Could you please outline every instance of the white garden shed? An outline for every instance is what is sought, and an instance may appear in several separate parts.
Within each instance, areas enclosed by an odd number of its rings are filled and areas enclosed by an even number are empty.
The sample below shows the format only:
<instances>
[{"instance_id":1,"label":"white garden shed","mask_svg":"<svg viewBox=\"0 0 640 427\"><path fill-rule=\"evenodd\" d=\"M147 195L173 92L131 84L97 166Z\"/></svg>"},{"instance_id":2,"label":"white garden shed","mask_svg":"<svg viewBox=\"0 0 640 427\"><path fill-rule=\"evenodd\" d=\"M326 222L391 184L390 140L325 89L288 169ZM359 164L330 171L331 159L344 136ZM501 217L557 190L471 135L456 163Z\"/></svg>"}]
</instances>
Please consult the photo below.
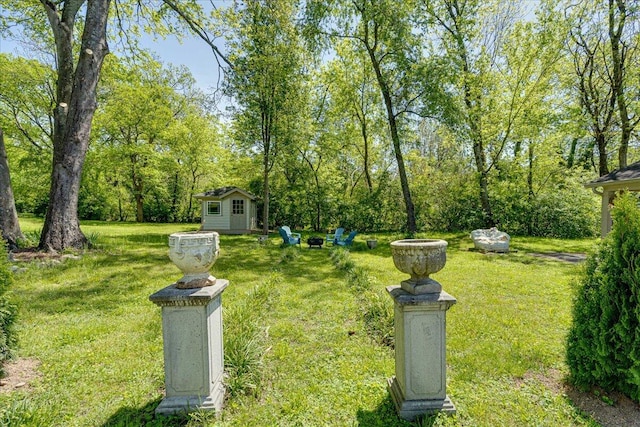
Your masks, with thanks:
<instances>
[{"instance_id":1,"label":"white garden shed","mask_svg":"<svg viewBox=\"0 0 640 427\"><path fill-rule=\"evenodd\" d=\"M210 231L215 231L221 234L248 234L257 229L257 219L256 196L242 189L232 186L215 189L193 196L201 202L201 230Z\"/></svg>"}]
</instances>

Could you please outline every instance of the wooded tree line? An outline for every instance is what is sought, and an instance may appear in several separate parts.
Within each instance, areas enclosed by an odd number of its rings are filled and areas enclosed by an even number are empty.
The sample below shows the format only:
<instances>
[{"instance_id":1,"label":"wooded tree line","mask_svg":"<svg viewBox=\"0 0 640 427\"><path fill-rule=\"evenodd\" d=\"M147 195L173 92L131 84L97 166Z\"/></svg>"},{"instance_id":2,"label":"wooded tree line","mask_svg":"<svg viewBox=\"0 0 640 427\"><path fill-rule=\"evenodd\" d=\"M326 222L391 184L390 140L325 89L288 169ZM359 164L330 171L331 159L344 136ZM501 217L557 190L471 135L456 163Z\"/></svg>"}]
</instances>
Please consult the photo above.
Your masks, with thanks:
<instances>
[{"instance_id":1,"label":"wooded tree line","mask_svg":"<svg viewBox=\"0 0 640 427\"><path fill-rule=\"evenodd\" d=\"M13 198L18 211L46 215L41 248L58 249L82 243L84 236L64 228L80 219L155 221L196 221L200 213L192 194L225 185L238 185L260 196L263 230L282 224L319 231L340 226L373 232L383 230L465 230L496 225L510 233L573 237L593 234L597 228L597 197L581 187L583 182L638 160L637 131L640 85L638 61L638 10L634 1L522 2L463 0L337 0L216 2L208 9L199 2L88 0L35 3L3 1L2 31L21 35L35 53L31 58L0 55L0 117L14 194L3 193L2 224L10 223L6 202ZM164 65L135 45L136 37L144 27L159 34L192 31L212 47L212 69L219 66L224 76L216 95L223 94L225 112L212 108L211 94L202 93L187 70ZM67 189L58 182L66 174L80 174L82 180ZM106 44L126 43L126 54L106 55ZM95 89L95 100L64 101L77 87L79 98ZM101 43L91 41L92 30L105 26ZM63 21L82 12L87 16L62 26ZM3 225L3 235L11 241L10 227ZM51 207L59 202L64 208L57 215ZM93 86L84 88L88 76L96 79ZM106 20L90 21L91 12ZM104 65L96 54L105 49ZM78 80L69 86L63 75ZM64 45L79 33L85 37ZM67 145L78 150L63 154ZM61 227L58 238L51 228Z\"/></svg>"}]
</instances>

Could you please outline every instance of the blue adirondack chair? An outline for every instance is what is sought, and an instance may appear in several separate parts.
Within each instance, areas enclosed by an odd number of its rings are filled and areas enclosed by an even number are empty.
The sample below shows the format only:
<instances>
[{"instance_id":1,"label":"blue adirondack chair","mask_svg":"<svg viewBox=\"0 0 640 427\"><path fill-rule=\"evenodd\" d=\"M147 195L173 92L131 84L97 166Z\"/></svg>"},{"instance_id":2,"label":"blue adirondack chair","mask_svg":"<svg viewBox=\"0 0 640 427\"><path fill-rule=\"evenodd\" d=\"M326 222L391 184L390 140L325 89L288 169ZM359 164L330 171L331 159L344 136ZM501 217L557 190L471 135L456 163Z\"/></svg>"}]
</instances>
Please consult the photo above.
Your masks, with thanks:
<instances>
[{"instance_id":1,"label":"blue adirondack chair","mask_svg":"<svg viewBox=\"0 0 640 427\"><path fill-rule=\"evenodd\" d=\"M335 233L326 235L326 240L329 244L329 242L336 244L335 242L341 239L344 232L344 228L337 228L335 232Z\"/></svg>"},{"instance_id":2,"label":"blue adirondack chair","mask_svg":"<svg viewBox=\"0 0 640 427\"><path fill-rule=\"evenodd\" d=\"M351 246L356 235L357 235L357 231L355 230L350 232L348 236L344 239L337 240L333 243L340 246Z\"/></svg>"},{"instance_id":3,"label":"blue adirondack chair","mask_svg":"<svg viewBox=\"0 0 640 427\"><path fill-rule=\"evenodd\" d=\"M301 245L301 235L298 233L292 233L288 226L283 226L279 228L279 234L283 239L283 243L287 245L294 245L296 244Z\"/></svg>"}]
</instances>

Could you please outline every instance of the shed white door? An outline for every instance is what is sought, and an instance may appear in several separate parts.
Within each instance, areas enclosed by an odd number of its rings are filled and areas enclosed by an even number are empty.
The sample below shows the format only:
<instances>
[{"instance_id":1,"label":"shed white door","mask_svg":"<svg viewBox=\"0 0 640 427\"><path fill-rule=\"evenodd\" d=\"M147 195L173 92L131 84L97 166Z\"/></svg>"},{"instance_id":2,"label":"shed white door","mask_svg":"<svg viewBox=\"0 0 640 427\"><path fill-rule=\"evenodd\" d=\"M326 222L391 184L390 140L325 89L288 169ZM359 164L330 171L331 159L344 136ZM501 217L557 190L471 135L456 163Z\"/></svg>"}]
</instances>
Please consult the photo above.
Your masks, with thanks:
<instances>
[{"instance_id":1,"label":"shed white door","mask_svg":"<svg viewBox=\"0 0 640 427\"><path fill-rule=\"evenodd\" d=\"M247 228L246 223L246 208L244 199L232 199L232 203L231 216L230 226L232 230L244 230Z\"/></svg>"}]
</instances>

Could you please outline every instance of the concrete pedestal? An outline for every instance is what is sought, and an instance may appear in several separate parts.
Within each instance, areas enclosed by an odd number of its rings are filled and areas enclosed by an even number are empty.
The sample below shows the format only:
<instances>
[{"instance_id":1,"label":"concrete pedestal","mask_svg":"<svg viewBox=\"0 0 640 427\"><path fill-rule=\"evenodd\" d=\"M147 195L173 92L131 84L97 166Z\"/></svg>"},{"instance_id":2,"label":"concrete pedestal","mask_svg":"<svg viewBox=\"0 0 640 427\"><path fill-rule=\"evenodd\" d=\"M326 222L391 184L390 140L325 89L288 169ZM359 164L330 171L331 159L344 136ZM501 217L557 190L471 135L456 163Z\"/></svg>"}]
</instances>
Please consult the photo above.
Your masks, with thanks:
<instances>
[{"instance_id":1,"label":"concrete pedestal","mask_svg":"<svg viewBox=\"0 0 640 427\"><path fill-rule=\"evenodd\" d=\"M218 279L213 286L190 289L179 289L173 284L151 295L149 299L162 308L162 322L166 396L156 409L156 413L167 414L185 411L189 412L199 410L221 410L224 398L223 370L222 309L221 294L228 285L228 280Z\"/></svg>"},{"instance_id":2,"label":"concrete pedestal","mask_svg":"<svg viewBox=\"0 0 640 427\"><path fill-rule=\"evenodd\" d=\"M446 394L446 311L457 302L455 298L443 291L432 293L415 295L406 291L399 286L388 286L387 290L394 301L395 355L395 377L388 379L389 390L400 417L410 421L421 415L442 411L455 413L455 407Z\"/></svg>"}]
</instances>

